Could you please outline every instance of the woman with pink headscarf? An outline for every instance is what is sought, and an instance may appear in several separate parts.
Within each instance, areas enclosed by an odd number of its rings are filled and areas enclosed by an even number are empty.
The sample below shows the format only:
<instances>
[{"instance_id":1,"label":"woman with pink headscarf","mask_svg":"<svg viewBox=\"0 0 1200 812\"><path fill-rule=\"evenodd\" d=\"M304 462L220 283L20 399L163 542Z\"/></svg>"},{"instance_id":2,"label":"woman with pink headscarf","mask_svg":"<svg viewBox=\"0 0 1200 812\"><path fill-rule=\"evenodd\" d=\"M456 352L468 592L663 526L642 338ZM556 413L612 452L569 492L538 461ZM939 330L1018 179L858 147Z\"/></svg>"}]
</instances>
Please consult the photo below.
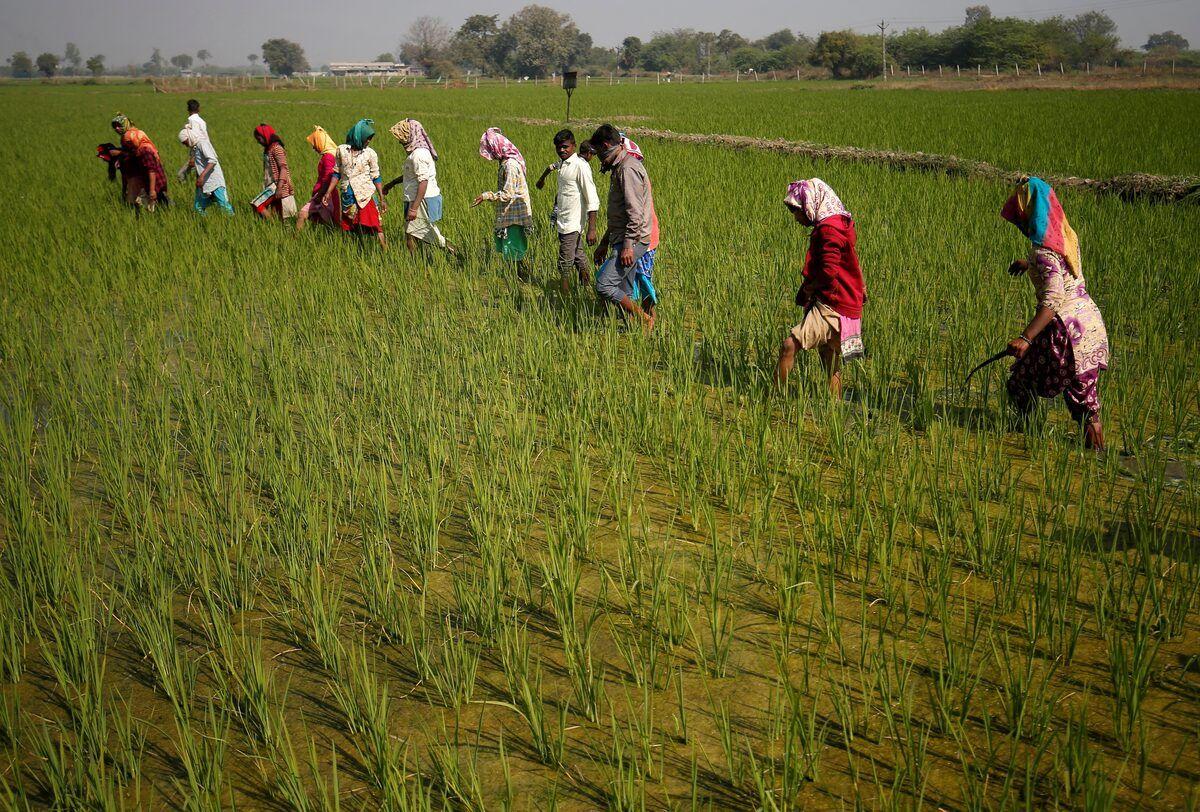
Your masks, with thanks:
<instances>
[{"instance_id":1,"label":"woman with pink headscarf","mask_svg":"<svg viewBox=\"0 0 1200 812\"><path fill-rule=\"evenodd\" d=\"M828 377L831 393L839 400L841 396L841 361L863 357L864 351L861 336L861 318L866 295L862 272L856 253L856 233L853 219L835 192L820 178L792 182L783 202L798 223L812 229L803 270L803 282L796 296L796 304L805 309L803 321L793 327L781 345L776 374L778 385L785 384L798 351L817 349Z\"/></svg>"},{"instance_id":2,"label":"woman with pink headscarf","mask_svg":"<svg viewBox=\"0 0 1200 812\"><path fill-rule=\"evenodd\" d=\"M526 273L525 260L528 248L526 229L533 224L525 161L519 149L495 127L487 129L481 138L479 150L481 157L498 162L497 191L481 193L472 201L472 208L485 201L491 201L496 203L495 240L496 248L506 260L519 263L521 273Z\"/></svg>"}]
</instances>

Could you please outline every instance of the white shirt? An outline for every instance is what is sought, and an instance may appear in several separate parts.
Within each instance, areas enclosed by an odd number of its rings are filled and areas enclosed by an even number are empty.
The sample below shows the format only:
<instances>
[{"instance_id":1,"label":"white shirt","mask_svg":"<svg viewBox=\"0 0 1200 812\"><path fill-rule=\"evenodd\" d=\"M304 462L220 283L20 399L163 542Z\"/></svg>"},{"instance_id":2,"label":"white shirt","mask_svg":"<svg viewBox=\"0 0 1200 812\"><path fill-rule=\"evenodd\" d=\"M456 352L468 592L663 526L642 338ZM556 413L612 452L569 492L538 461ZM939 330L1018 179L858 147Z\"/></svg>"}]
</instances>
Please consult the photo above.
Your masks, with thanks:
<instances>
[{"instance_id":1,"label":"white shirt","mask_svg":"<svg viewBox=\"0 0 1200 812\"><path fill-rule=\"evenodd\" d=\"M410 152L403 167L403 190L405 202L411 202L416 199L419 184L424 180L428 183L425 195L426 199L440 196L440 190L436 177L436 165L431 153L427 148L419 147Z\"/></svg>"},{"instance_id":2,"label":"white shirt","mask_svg":"<svg viewBox=\"0 0 1200 812\"><path fill-rule=\"evenodd\" d=\"M206 140L210 141L206 123L199 113L194 113L188 116L188 125L190 129L198 132Z\"/></svg>"},{"instance_id":3,"label":"white shirt","mask_svg":"<svg viewBox=\"0 0 1200 812\"><path fill-rule=\"evenodd\" d=\"M567 234L582 231L585 223L585 212L598 212L599 200L594 183L590 164L575 153L559 165L557 180L556 208L557 212L556 227L560 234Z\"/></svg>"},{"instance_id":4,"label":"white shirt","mask_svg":"<svg viewBox=\"0 0 1200 812\"><path fill-rule=\"evenodd\" d=\"M375 193L374 181L380 177L380 173L377 153L369 146L360 151L355 151L347 144L342 144L336 150L336 170L339 175L339 190L344 194L347 189L352 190L357 204L361 207L366 206L372 199Z\"/></svg>"},{"instance_id":5,"label":"white shirt","mask_svg":"<svg viewBox=\"0 0 1200 812\"><path fill-rule=\"evenodd\" d=\"M201 191L205 194L211 194L218 188L225 187L225 179L216 152L208 138L199 138L191 148L191 156L198 174L203 173L210 164L214 165L212 171L204 181Z\"/></svg>"}]
</instances>

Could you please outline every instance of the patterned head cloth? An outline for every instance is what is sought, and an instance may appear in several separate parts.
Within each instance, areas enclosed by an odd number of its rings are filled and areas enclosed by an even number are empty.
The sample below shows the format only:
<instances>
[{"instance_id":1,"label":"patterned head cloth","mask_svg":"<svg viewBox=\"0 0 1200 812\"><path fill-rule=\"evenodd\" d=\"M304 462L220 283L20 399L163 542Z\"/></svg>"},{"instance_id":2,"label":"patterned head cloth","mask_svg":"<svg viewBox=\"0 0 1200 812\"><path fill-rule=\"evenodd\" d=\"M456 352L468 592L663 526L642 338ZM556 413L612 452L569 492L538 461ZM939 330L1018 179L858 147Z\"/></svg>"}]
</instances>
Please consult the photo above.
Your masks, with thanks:
<instances>
[{"instance_id":1,"label":"patterned head cloth","mask_svg":"<svg viewBox=\"0 0 1200 812\"><path fill-rule=\"evenodd\" d=\"M796 181L789 185L784 201L786 205L796 208L803 212L805 218L811 227L830 217L840 215L850 218L850 214L832 188L818 177L809 179Z\"/></svg>"},{"instance_id":2,"label":"patterned head cloth","mask_svg":"<svg viewBox=\"0 0 1200 812\"><path fill-rule=\"evenodd\" d=\"M355 123L348 131L346 137L346 142L354 149L360 150L365 148L369 140L374 137L375 133L373 126L373 120L364 118Z\"/></svg>"},{"instance_id":3,"label":"patterned head cloth","mask_svg":"<svg viewBox=\"0 0 1200 812\"><path fill-rule=\"evenodd\" d=\"M621 132L621 145L625 148L626 152L632 155L640 161L644 161L644 156L639 146L626 136L624 132Z\"/></svg>"},{"instance_id":4,"label":"patterned head cloth","mask_svg":"<svg viewBox=\"0 0 1200 812\"><path fill-rule=\"evenodd\" d=\"M479 150L480 156L486 159L500 161L511 158L517 160L524 169L527 164L518 148L502 134L499 128L493 127L486 130L481 138Z\"/></svg>"},{"instance_id":5,"label":"patterned head cloth","mask_svg":"<svg viewBox=\"0 0 1200 812\"><path fill-rule=\"evenodd\" d=\"M323 154L336 152L337 145L324 128L318 125L314 125L314 129L312 133L306 137L307 142L317 151Z\"/></svg>"},{"instance_id":6,"label":"patterned head cloth","mask_svg":"<svg viewBox=\"0 0 1200 812\"><path fill-rule=\"evenodd\" d=\"M426 148L436 162L439 156L422 124L414 119L406 119L393 125L390 131L404 146L405 150L410 152L418 148Z\"/></svg>"},{"instance_id":7,"label":"patterned head cloth","mask_svg":"<svg viewBox=\"0 0 1200 812\"><path fill-rule=\"evenodd\" d=\"M1080 277L1082 272L1080 247L1077 235L1070 225L1052 187L1041 178L1031 177L1019 184L1002 208L1001 217L1015 225L1035 246L1048 248L1063 256L1073 276Z\"/></svg>"},{"instance_id":8,"label":"patterned head cloth","mask_svg":"<svg viewBox=\"0 0 1200 812\"><path fill-rule=\"evenodd\" d=\"M113 129L122 131L129 128L131 125L129 118L125 115L121 113L117 113L111 120L111 125Z\"/></svg>"}]
</instances>

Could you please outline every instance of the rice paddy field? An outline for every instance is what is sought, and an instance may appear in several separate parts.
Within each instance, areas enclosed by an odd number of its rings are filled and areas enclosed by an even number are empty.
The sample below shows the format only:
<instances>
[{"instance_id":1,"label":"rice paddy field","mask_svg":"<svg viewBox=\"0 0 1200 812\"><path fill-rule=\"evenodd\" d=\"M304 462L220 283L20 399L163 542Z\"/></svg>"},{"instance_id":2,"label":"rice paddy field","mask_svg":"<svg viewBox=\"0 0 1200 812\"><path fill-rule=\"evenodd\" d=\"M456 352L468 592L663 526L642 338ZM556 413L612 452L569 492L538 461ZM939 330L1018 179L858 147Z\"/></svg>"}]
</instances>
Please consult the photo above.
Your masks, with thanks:
<instances>
[{"instance_id":1,"label":"rice paddy field","mask_svg":"<svg viewBox=\"0 0 1200 812\"><path fill-rule=\"evenodd\" d=\"M7 191L0 284L0 807L18 809L830 809L1195 808L1200 802L1200 321L1200 207L1061 192L1115 351L1100 385L1109 452L1088 453L1059 401L1019 428L1005 410L1003 361L962 391L961 376L1023 327L1035 306L1028 283L1004 272L1027 244L997 215L1009 189L977 179L642 139L664 233L655 274L662 298L654 334L625 330L585 292L558 293L550 192L534 193L533 282L519 282L490 248L492 212L468 206L496 177L476 149L483 128L498 124L525 151L533 177L552 157L553 126L520 122L561 117L562 91L544 87L210 93L200 97L238 215L196 217L187 184L171 183L178 206L139 216L121 205L94 152L118 110L149 132L173 173L186 97L139 87L0 87L0 114L10 124L0 180ZM1101 177L1124 171L1197 175L1199 94L1179 91L881 92L781 84L580 88L575 115L639 126L949 153L1013 168ZM399 174L404 154L386 128L407 115L423 120L439 150L447 236L464 249L464 263L403 251L398 204L384 217L392 252L317 228L298 235L249 215L262 170L251 128L265 120L285 139L301 199L315 178L315 156L302 140L316 123L338 136L360 117L374 118L385 180ZM790 179L825 178L854 212L869 295L863 330L870 358L848 369L844 401L830 401L815 357L802 358L788 392L770 383L778 341L799 315L792 303L808 237L780 205Z\"/></svg>"}]
</instances>

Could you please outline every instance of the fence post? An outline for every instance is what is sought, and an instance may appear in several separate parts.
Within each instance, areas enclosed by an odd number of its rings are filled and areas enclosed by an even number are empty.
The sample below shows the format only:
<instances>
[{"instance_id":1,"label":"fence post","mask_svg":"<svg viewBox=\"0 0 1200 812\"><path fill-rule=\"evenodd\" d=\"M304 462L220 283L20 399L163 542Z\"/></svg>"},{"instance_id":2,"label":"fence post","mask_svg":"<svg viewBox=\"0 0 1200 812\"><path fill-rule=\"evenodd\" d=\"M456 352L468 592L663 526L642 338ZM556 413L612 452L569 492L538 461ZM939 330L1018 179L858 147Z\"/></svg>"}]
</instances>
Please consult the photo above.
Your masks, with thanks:
<instances>
[{"instance_id":1,"label":"fence post","mask_svg":"<svg viewBox=\"0 0 1200 812\"><path fill-rule=\"evenodd\" d=\"M610 72L610 80L609 85L611 86L613 83L613 74L614 73Z\"/></svg>"},{"instance_id":2,"label":"fence post","mask_svg":"<svg viewBox=\"0 0 1200 812\"><path fill-rule=\"evenodd\" d=\"M1065 75L1065 70L1064 66L1062 62L1060 62L1060 73L1061 75Z\"/></svg>"},{"instance_id":3,"label":"fence post","mask_svg":"<svg viewBox=\"0 0 1200 812\"><path fill-rule=\"evenodd\" d=\"M1037 72L1040 78L1041 75L1042 77L1042 72L1040 62L1038 62L1037 65Z\"/></svg>"},{"instance_id":4,"label":"fence post","mask_svg":"<svg viewBox=\"0 0 1200 812\"><path fill-rule=\"evenodd\" d=\"M997 63L994 67L995 67L995 74L997 77L999 76L998 65Z\"/></svg>"},{"instance_id":5,"label":"fence post","mask_svg":"<svg viewBox=\"0 0 1200 812\"><path fill-rule=\"evenodd\" d=\"M1085 62L1085 69L1087 74L1090 75L1090 62Z\"/></svg>"},{"instance_id":6,"label":"fence post","mask_svg":"<svg viewBox=\"0 0 1200 812\"><path fill-rule=\"evenodd\" d=\"M1015 62L1014 63L1015 70L1015 74L1018 78L1020 76L1019 67L1019 63Z\"/></svg>"},{"instance_id":7,"label":"fence post","mask_svg":"<svg viewBox=\"0 0 1200 812\"><path fill-rule=\"evenodd\" d=\"M740 81L740 70L735 70L735 83L739 83Z\"/></svg>"}]
</instances>

